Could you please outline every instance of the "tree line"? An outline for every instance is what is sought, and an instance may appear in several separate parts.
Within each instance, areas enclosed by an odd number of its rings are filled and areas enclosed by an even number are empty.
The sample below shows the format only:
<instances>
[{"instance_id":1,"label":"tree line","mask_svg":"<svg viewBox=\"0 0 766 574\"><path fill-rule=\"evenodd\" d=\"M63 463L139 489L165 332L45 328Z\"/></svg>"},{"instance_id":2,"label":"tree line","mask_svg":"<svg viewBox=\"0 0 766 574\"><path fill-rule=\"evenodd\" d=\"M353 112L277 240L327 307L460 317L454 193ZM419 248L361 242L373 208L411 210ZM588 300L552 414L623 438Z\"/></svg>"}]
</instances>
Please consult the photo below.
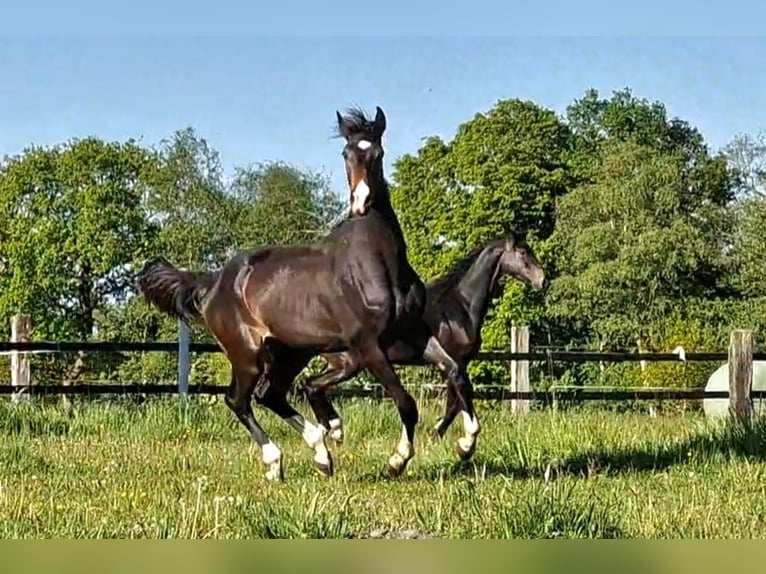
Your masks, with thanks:
<instances>
[{"instance_id":1,"label":"tree line","mask_svg":"<svg viewBox=\"0 0 766 574\"><path fill-rule=\"evenodd\" d=\"M415 152L396 158L389 176L394 207L399 214L413 264L426 281L438 277L479 244L514 230L522 231L548 272L549 286L538 294L512 280L492 307L482 332L485 349L508 348L510 325L529 324L532 346L669 352L679 345L694 351L723 350L732 327L753 328L758 342L766 333L766 143L763 134L739 134L721 150L713 150L696 127L668 113L663 103L639 97L626 88L605 97L594 89L573 100L562 115L526 99L505 99L461 124L449 142L432 135ZM283 244L316 240L345 210L345 189L333 194L327 176L277 161L236 168L232 177L224 176L218 152L190 128L151 148L133 141L111 142L92 137L49 147L30 147L0 164L0 321L8 339L10 316L20 312L31 314L35 338L54 340L173 340L178 325L149 308L135 292L131 276L147 257L160 254L183 267L212 269L223 264L235 251L267 243ZM34 372L42 379L71 381L116 380L144 381L172 380L175 374L174 356L155 353L143 355L34 355ZM624 364L605 368L596 364L535 364L537 383L699 386L716 365ZM228 382L228 370L222 357L207 355L194 358L194 381ZM505 376L503 364L475 362L470 369L475 385L492 383ZM210 340L204 329L196 327L194 340Z\"/></svg>"}]
</instances>

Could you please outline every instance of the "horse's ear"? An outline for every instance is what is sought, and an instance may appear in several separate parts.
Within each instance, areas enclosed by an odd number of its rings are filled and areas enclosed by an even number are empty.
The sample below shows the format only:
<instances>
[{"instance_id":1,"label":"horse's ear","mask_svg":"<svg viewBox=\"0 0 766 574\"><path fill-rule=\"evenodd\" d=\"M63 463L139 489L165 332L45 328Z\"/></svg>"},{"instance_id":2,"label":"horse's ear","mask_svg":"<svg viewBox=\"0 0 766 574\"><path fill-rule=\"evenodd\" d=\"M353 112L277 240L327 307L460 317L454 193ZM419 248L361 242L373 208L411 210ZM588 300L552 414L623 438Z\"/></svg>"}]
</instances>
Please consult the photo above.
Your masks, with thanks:
<instances>
[{"instance_id":1,"label":"horse's ear","mask_svg":"<svg viewBox=\"0 0 766 574\"><path fill-rule=\"evenodd\" d=\"M386 117L382 109L378 106L376 106L376 114L373 127L373 132L376 138L381 138L386 128Z\"/></svg>"},{"instance_id":2,"label":"horse's ear","mask_svg":"<svg viewBox=\"0 0 766 574\"><path fill-rule=\"evenodd\" d=\"M506 236L506 248L513 248L519 245L523 240L522 235L519 229L512 229Z\"/></svg>"},{"instance_id":3,"label":"horse's ear","mask_svg":"<svg viewBox=\"0 0 766 574\"><path fill-rule=\"evenodd\" d=\"M338 131L340 135L347 139L348 136L346 124L344 119L340 112L336 110L337 126Z\"/></svg>"}]
</instances>

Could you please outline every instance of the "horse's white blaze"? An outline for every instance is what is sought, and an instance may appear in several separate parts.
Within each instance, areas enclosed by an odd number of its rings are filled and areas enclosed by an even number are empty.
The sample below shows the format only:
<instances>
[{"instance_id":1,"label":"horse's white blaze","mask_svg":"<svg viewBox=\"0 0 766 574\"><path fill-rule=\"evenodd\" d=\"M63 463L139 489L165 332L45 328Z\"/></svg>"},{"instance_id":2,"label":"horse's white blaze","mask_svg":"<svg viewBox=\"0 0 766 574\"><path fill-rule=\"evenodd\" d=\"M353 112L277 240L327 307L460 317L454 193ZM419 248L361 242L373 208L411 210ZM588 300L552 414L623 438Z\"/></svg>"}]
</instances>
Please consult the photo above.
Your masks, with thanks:
<instances>
[{"instance_id":1,"label":"horse's white blaze","mask_svg":"<svg viewBox=\"0 0 766 574\"><path fill-rule=\"evenodd\" d=\"M337 441L341 441L343 437L343 433L342 422L340 418L336 418L329 421L330 431L330 435L333 440Z\"/></svg>"},{"instance_id":2,"label":"horse's white blaze","mask_svg":"<svg viewBox=\"0 0 766 574\"><path fill-rule=\"evenodd\" d=\"M370 193L370 189L366 182L362 179L357 184L352 193L352 212L357 215L364 215L365 211L365 205Z\"/></svg>"},{"instance_id":3,"label":"horse's white blaze","mask_svg":"<svg viewBox=\"0 0 766 574\"><path fill-rule=\"evenodd\" d=\"M362 150L366 150L370 148L372 144L370 141L366 140L361 140L357 143L357 147Z\"/></svg>"}]
</instances>

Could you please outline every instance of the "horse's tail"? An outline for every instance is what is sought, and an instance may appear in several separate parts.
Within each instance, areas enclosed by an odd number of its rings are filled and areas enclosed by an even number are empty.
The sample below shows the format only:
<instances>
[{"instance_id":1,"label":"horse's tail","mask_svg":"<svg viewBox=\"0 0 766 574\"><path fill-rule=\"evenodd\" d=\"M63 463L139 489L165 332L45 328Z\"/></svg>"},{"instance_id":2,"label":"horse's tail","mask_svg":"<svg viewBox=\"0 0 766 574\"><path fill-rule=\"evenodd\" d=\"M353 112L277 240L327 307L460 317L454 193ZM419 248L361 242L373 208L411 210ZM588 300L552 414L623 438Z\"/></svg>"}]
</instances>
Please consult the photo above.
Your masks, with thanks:
<instances>
[{"instance_id":1,"label":"horse's tail","mask_svg":"<svg viewBox=\"0 0 766 574\"><path fill-rule=\"evenodd\" d=\"M181 319L187 322L201 318L200 304L203 298L216 282L220 271L190 271L177 268L171 264L163 257L156 257L147 261L137 276L137 282L139 290L146 299L162 312Z\"/></svg>"}]
</instances>

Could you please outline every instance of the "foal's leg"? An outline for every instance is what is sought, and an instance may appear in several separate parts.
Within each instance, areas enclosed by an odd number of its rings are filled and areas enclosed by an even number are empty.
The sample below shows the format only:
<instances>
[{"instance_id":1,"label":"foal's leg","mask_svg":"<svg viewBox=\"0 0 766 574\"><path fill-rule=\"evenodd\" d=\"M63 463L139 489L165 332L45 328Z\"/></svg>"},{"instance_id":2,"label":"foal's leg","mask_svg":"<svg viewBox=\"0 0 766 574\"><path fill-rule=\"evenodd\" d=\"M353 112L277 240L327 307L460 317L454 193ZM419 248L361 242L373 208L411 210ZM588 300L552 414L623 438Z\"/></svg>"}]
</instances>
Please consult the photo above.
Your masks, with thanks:
<instances>
[{"instance_id":1,"label":"foal's leg","mask_svg":"<svg viewBox=\"0 0 766 574\"><path fill-rule=\"evenodd\" d=\"M460 410L456 393L455 388L451 380L447 377L445 373L440 372L441 377L446 387L446 397L445 412L443 416L438 419L433 429L434 435L440 439L445 435L447 430L454 420Z\"/></svg>"},{"instance_id":2,"label":"foal's leg","mask_svg":"<svg viewBox=\"0 0 766 574\"><path fill-rule=\"evenodd\" d=\"M416 401L405 389L385 354L377 344L372 344L362 351L362 366L366 367L381 383L387 392L393 399L403 424L402 434L393 454L389 457L389 474L394 477L398 477L404 472L409 461L414 455L414 440L415 430L418 420L418 411Z\"/></svg>"},{"instance_id":3,"label":"foal's leg","mask_svg":"<svg viewBox=\"0 0 766 574\"><path fill-rule=\"evenodd\" d=\"M342 421L327 395L327 390L352 378L360 371L360 361L347 352L337 356L340 366L335 366L332 361L328 360L329 369L323 373L306 381L304 387L308 401L318 422L329 429L330 436L338 446L343 443L343 428Z\"/></svg>"},{"instance_id":4,"label":"foal's leg","mask_svg":"<svg viewBox=\"0 0 766 574\"><path fill-rule=\"evenodd\" d=\"M262 454L262 461L268 468L266 475L267 480L284 480L281 449L276 446L256 420L252 411L251 400L252 391L260 374L257 368L253 367L249 368L239 365L233 366L231 383L223 400L250 433L255 444L260 447Z\"/></svg>"},{"instance_id":5,"label":"foal's leg","mask_svg":"<svg viewBox=\"0 0 766 574\"><path fill-rule=\"evenodd\" d=\"M263 397L256 399L259 403L268 408L283 419L295 430L300 433L306 443L314 452L314 463L317 470L324 476L333 476L333 462L325 442L327 429L323 424L315 425L308 421L289 404L286 396L294 380L309 360L287 352L273 353L270 374L270 384Z\"/></svg>"},{"instance_id":6,"label":"foal's leg","mask_svg":"<svg viewBox=\"0 0 766 574\"><path fill-rule=\"evenodd\" d=\"M461 460L469 460L475 451L477 439L481 429L473 404L473 389L463 364L457 362L446 353L436 338L432 336L428 340L423 356L427 361L436 365L447 378L448 400L445 416L437 423L436 431L439 436L443 435L456 416L458 411L462 412L464 435L457 440L456 451ZM455 397L453 401L450 397L449 392L451 386Z\"/></svg>"}]
</instances>

